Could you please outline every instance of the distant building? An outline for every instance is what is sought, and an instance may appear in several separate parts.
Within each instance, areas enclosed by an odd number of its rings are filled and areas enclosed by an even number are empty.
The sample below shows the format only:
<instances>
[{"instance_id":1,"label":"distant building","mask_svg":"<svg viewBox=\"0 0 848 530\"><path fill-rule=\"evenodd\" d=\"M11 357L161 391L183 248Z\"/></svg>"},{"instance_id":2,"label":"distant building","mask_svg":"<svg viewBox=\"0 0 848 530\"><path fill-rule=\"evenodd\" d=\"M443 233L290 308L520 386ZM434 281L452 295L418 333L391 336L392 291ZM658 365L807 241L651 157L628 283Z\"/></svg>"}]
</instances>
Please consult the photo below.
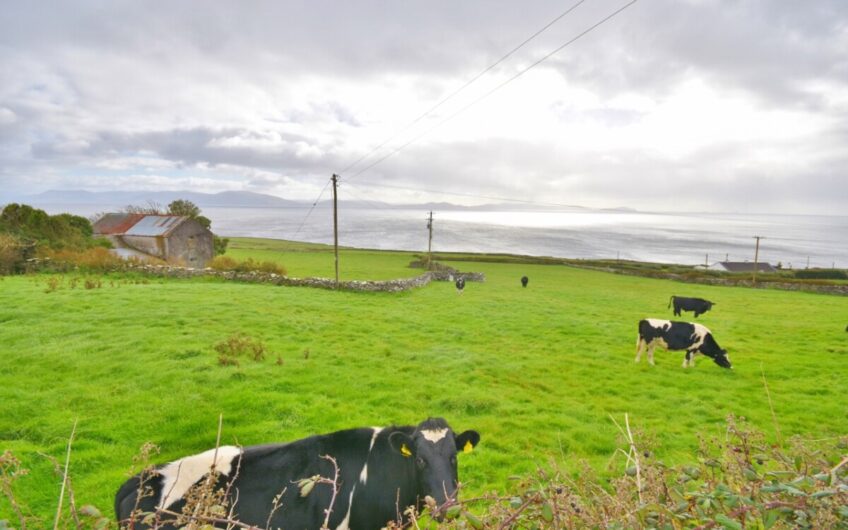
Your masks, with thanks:
<instances>
[{"instance_id":1,"label":"distant building","mask_svg":"<svg viewBox=\"0 0 848 530\"><path fill-rule=\"evenodd\" d=\"M754 272L754 262L734 262L724 261L722 262L717 262L709 266L709 270L713 270L726 272L749 273ZM767 263L757 263L757 272L768 273L778 271L773 266Z\"/></svg>"},{"instance_id":2,"label":"distant building","mask_svg":"<svg viewBox=\"0 0 848 530\"><path fill-rule=\"evenodd\" d=\"M198 268L205 267L214 255L213 235L211 231L201 225L197 220L182 216L115 213L108 213L93 223L93 235L105 237L112 241L115 248L115 253L123 257L153 257L175 264Z\"/></svg>"}]
</instances>

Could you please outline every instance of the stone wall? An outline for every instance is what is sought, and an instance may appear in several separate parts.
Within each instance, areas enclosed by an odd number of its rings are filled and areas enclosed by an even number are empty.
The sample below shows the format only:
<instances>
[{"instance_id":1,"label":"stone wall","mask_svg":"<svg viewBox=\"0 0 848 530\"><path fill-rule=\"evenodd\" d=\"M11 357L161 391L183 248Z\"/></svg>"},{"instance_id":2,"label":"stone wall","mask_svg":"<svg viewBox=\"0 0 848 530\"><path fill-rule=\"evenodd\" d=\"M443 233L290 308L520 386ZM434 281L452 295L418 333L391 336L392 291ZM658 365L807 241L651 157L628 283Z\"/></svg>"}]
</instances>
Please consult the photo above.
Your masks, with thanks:
<instances>
[{"instance_id":1,"label":"stone wall","mask_svg":"<svg viewBox=\"0 0 848 530\"><path fill-rule=\"evenodd\" d=\"M623 275L637 276L658 279L672 280L687 283L737 287L743 287L763 289L772 289L835 295L848 296L848 284L822 284L802 282L791 282L759 281L755 284L750 280L738 278L692 277L679 274L651 272L643 274L633 271L624 271L613 268L581 265L569 265L574 267Z\"/></svg>"},{"instance_id":2,"label":"stone wall","mask_svg":"<svg viewBox=\"0 0 848 530\"><path fill-rule=\"evenodd\" d=\"M251 283L260 283L289 286L297 286L330 289L335 289L335 280L328 278L293 278L272 273L252 272L219 271L211 269L198 269L159 265L139 265L137 266L128 266L127 270L139 272L153 276L175 278L218 277L227 280ZM339 281L339 290L374 292L401 292L424 286L433 281L453 281L462 276L466 281L477 282L485 282L485 274L472 272L465 273L451 269L451 271L430 271L416 277L383 281L359 280Z\"/></svg>"}]
</instances>

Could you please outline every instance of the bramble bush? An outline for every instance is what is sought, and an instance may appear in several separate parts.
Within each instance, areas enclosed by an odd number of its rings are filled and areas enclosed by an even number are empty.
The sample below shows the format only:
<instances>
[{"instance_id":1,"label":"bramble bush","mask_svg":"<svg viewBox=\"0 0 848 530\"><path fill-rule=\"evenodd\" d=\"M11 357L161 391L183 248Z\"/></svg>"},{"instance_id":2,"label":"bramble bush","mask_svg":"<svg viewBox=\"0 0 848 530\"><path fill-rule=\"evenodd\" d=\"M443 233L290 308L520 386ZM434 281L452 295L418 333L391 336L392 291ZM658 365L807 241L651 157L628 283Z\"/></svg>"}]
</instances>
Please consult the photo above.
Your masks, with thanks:
<instances>
[{"instance_id":1,"label":"bramble bush","mask_svg":"<svg viewBox=\"0 0 848 530\"><path fill-rule=\"evenodd\" d=\"M729 417L722 437L704 437L690 464L668 466L654 456L649 436L637 431L624 433L617 454L625 457L611 479L602 478L584 462L569 472L556 461L528 476L514 478L507 491L447 503L439 508L428 497L422 514L411 508L404 511L413 520L388 522L386 528L395 529L409 526L417 530L604 529L654 528L664 530L693 529L848 529L848 435L815 441L795 437L785 442L769 443L763 433L750 427L743 418ZM235 511L225 496L214 490L215 480L205 480L192 495L192 504L205 503L209 506L194 506L189 514L143 514L139 517L180 517L181 524L200 529L214 520L229 527L245 527L230 519ZM4 498L20 529L38 522L15 495L14 483L28 473L8 450L0 459L0 503ZM62 527L110 529L117 526L92 507L75 508L72 504L63 514ZM310 483L331 483L336 478L315 476L297 480L302 496ZM153 468L149 466L150 444L144 444L141 459L150 473ZM240 346L223 346L251 349L241 338L236 341ZM430 519L436 512L445 518L441 523ZM10 528L12 523L0 520L0 528Z\"/></svg>"}]
</instances>

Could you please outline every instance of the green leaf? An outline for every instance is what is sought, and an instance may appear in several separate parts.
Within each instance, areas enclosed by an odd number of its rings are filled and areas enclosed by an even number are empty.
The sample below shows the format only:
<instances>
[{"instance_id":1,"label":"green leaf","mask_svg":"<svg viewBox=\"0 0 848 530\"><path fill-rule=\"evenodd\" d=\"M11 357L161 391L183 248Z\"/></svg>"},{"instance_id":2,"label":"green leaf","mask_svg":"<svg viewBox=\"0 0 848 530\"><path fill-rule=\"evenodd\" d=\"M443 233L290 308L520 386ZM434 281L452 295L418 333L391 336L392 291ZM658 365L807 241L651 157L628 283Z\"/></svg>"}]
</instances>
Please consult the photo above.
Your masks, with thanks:
<instances>
[{"instance_id":1,"label":"green leaf","mask_svg":"<svg viewBox=\"0 0 848 530\"><path fill-rule=\"evenodd\" d=\"M550 503L546 502L542 508L542 518L547 522L551 522L553 519L553 511Z\"/></svg>"},{"instance_id":2,"label":"green leaf","mask_svg":"<svg viewBox=\"0 0 848 530\"><path fill-rule=\"evenodd\" d=\"M825 498L836 494L836 490L823 490L812 494L812 495L809 496L815 499Z\"/></svg>"},{"instance_id":3,"label":"green leaf","mask_svg":"<svg viewBox=\"0 0 848 530\"><path fill-rule=\"evenodd\" d=\"M739 522L723 514L719 514L715 516L715 521L721 524L729 529L736 530L741 530L742 526Z\"/></svg>"},{"instance_id":4,"label":"green leaf","mask_svg":"<svg viewBox=\"0 0 848 530\"><path fill-rule=\"evenodd\" d=\"M781 513L775 510L770 510L765 513L763 522L765 530L769 529L779 520Z\"/></svg>"},{"instance_id":5,"label":"green leaf","mask_svg":"<svg viewBox=\"0 0 848 530\"><path fill-rule=\"evenodd\" d=\"M464 515L466 520L470 526L476 530L480 530L483 528L483 524L481 520L474 515L470 513L466 512Z\"/></svg>"}]
</instances>

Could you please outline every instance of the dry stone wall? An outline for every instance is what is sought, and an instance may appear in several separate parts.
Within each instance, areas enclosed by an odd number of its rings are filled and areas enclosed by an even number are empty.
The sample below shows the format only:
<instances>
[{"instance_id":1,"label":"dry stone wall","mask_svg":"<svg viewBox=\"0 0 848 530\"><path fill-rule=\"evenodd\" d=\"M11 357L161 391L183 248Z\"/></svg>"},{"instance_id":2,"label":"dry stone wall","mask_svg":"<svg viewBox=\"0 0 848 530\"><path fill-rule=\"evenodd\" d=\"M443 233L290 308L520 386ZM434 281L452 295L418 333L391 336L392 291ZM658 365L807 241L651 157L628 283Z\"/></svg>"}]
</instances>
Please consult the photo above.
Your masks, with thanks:
<instances>
[{"instance_id":1,"label":"dry stone wall","mask_svg":"<svg viewBox=\"0 0 848 530\"><path fill-rule=\"evenodd\" d=\"M293 278L272 273L254 272L219 271L211 269L199 269L157 265L137 265L127 269L153 276L175 278L215 277L227 280L249 283L260 283L277 285L335 289L335 280L328 278ZM485 281L484 273L462 272L453 269L449 271L429 271L412 278L379 281L369 280L359 280L339 281L339 290L374 292L400 292L422 287L433 281L453 281L462 276L466 281L477 282Z\"/></svg>"}]
</instances>

